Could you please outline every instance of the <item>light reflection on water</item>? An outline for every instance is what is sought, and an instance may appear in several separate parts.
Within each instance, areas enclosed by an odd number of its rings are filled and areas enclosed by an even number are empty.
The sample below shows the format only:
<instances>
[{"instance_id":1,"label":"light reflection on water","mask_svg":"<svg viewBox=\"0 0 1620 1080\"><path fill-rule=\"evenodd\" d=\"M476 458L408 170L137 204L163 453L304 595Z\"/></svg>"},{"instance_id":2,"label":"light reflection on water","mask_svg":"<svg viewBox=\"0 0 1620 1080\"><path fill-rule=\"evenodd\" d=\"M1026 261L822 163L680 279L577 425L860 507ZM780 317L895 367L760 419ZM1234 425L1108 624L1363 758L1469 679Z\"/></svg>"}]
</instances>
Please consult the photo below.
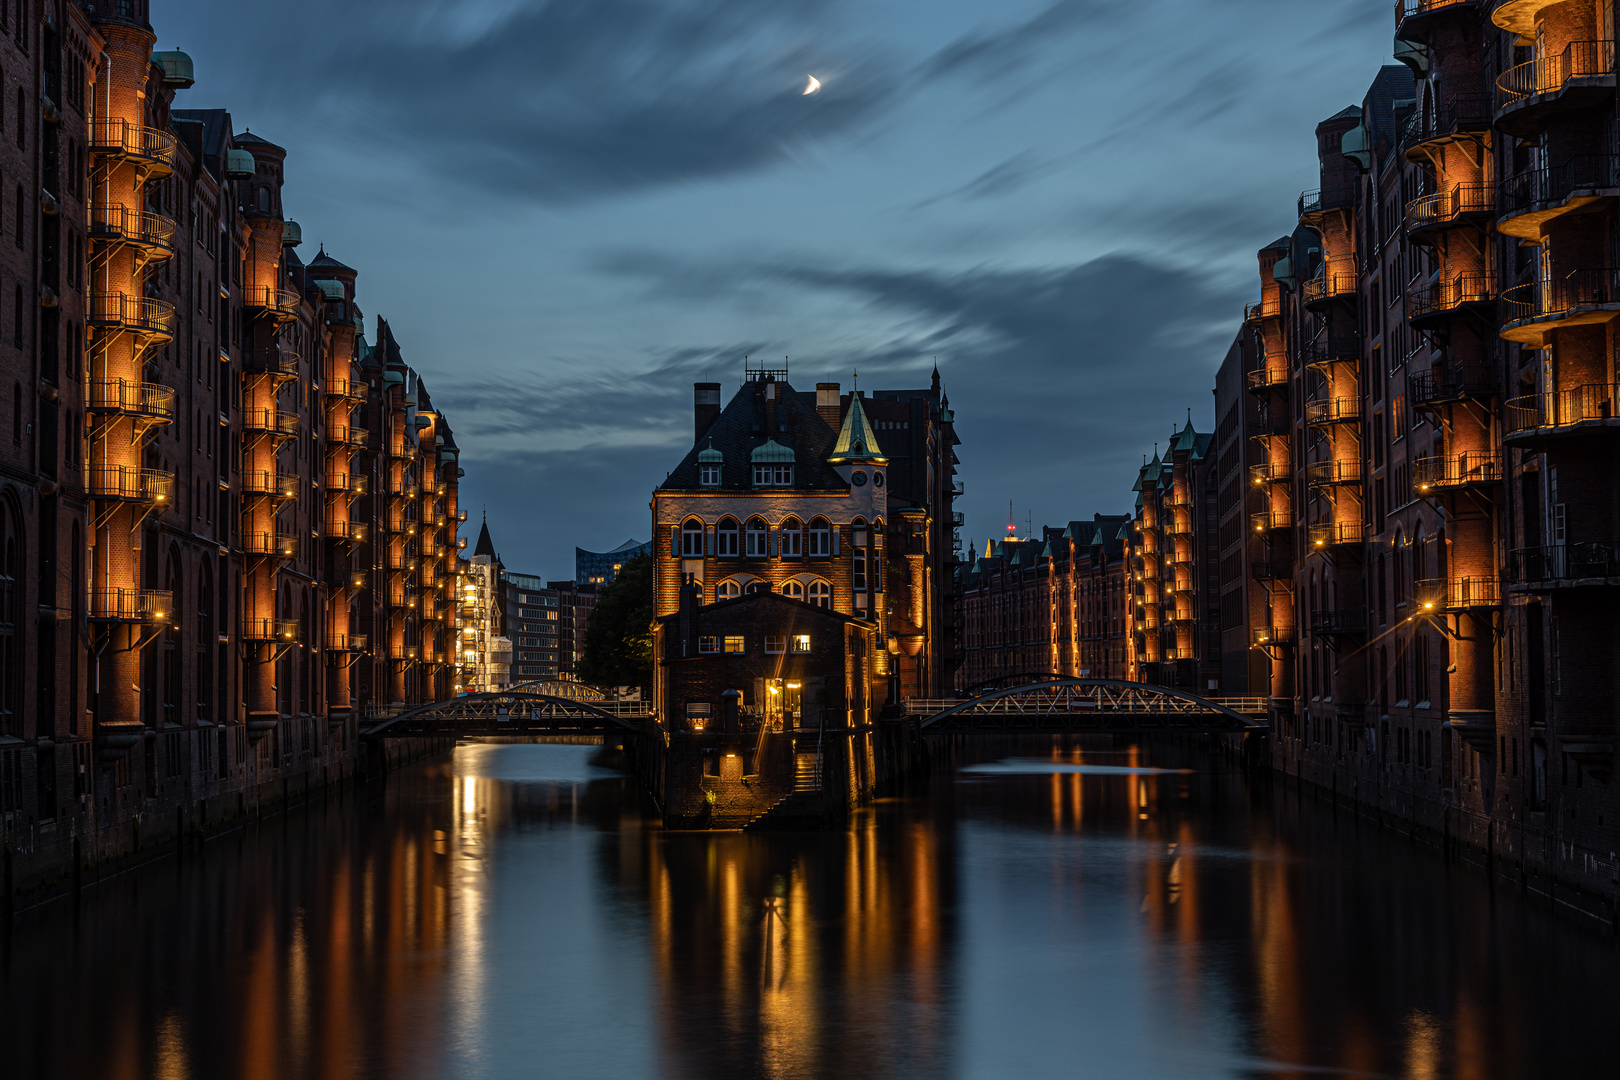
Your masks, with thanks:
<instances>
[{"instance_id":1,"label":"light reflection on water","mask_svg":"<svg viewBox=\"0 0 1620 1080\"><path fill-rule=\"evenodd\" d=\"M0 1020L8 1077L250 1078L755 1077L1398 1077L1404 1079L1607 1075L1609 1007L1620 995L1613 946L1524 905L1518 895L1343 815L1247 784L1185 750L1121 748L1042 739L969 761L925 797L884 800L837 833L802 835L665 833L641 815L633 789L585 746L466 745L452 759L392 777L387 785L267 822L90 891L77 913L66 903L19 916L3 955Z\"/></svg>"}]
</instances>

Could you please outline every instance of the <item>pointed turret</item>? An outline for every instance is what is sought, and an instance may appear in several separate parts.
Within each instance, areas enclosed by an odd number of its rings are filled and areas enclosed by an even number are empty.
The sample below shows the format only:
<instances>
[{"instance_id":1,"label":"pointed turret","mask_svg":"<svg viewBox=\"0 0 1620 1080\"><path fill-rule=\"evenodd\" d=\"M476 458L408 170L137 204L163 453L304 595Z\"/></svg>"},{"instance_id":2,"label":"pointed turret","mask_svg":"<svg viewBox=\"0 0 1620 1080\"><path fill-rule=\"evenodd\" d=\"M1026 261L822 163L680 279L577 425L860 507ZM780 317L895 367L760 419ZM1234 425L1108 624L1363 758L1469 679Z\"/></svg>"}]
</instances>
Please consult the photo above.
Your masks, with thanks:
<instances>
[{"instance_id":1,"label":"pointed turret","mask_svg":"<svg viewBox=\"0 0 1620 1080\"><path fill-rule=\"evenodd\" d=\"M481 526L480 533L475 548L474 555L486 555L492 560L497 559L490 532L487 525L487 514Z\"/></svg>"},{"instance_id":2,"label":"pointed turret","mask_svg":"<svg viewBox=\"0 0 1620 1080\"><path fill-rule=\"evenodd\" d=\"M862 398L857 394L852 396L850 408L845 415L838 439L828 461L835 464L858 461L886 463L877 439L861 404Z\"/></svg>"}]
</instances>

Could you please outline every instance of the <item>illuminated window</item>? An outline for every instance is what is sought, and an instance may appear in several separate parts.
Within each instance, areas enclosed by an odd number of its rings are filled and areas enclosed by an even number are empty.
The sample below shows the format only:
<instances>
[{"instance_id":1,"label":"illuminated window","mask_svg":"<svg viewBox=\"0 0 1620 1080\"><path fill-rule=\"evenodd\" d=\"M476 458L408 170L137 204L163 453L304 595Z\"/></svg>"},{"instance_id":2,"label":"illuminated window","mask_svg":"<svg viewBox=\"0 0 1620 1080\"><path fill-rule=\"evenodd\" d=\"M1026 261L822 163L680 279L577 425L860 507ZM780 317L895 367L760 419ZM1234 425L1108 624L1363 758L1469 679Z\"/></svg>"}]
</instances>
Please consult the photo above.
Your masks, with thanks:
<instances>
[{"instance_id":1,"label":"illuminated window","mask_svg":"<svg viewBox=\"0 0 1620 1080\"><path fill-rule=\"evenodd\" d=\"M749 520L746 531L747 554L748 558L764 558L768 556L768 530L766 525L759 517Z\"/></svg>"},{"instance_id":2,"label":"illuminated window","mask_svg":"<svg viewBox=\"0 0 1620 1080\"><path fill-rule=\"evenodd\" d=\"M745 652L745 640L743 636L731 636L729 635L724 638L724 653L736 653L740 654Z\"/></svg>"},{"instance_id":3,"label":"illuminated window","mask_svg":"<svg viewBox=\"0 0 1620 1080\"><path fill-rule=\"evenodd\" d=\"M809 532L809 555L813 557L827 557L830 553L830 540L831 532L828 522L824 519L819 517L812 520Z\"/></svg>"},{"instance_id":4,"label":"illuminated window","mask_svg":"<svg viewBox=\"0 0 1620 1080\"><path fill-rule=\"evenodd\" d=\"M704 525L700 520L691 519L683 524L681 534L681 556L686 557L702 557L704 553Z\"/></svg>"},{"instance_id":5,"label":"illuminated window","mask_svg":"<svg viewBox=\"0 0 1620 1080\"><path fill-rule=\"evenodd\" d=\"M786 638L782 636L775 636L767 635L765 638L765 652L768 654L783 654L786 650Z\"/></svg>"},{"instance_id":6,"label":"illuminated window","mask_svg":"<svg viewBox=\"0 0 1620 1080\"><path fill-rule=\"evenodd\" d=\"M732 599L741 595L741 589L738 582L733 579L728 579L719 583L716 588L716 596L718 600Z\"/></svg>"},{"instance_id":7,"label":"illuminated window","mask_svg":"<svg viewBox=\"0 0 1620 1080\"><path fill-rule=\"evenodd\" d=\"M815 581L809 586L808 595L809 602L821 608L831 608L831 588L828 582L822 581Z\"/></svg>"},{"instance_id":8,"label":"illuminated window","mask_svg":"<svg viewBox=\"0 0 1620 1080\"><path fill-rule=\"evenodd\" d=\"M739 527L737 521L733 518L728 517L722 519L717 527L716 536L716 555L722 557L736 557L739 553Z\"/></svg>"},{"instance_id":9,"label":"illuminated window","mask_svg":"<svg viewBox=\"0 0 1620 1080\"><path fill-rule=\"evenodd\" d=\"M811 642L810 635L806 634L792 635L792 651L795 653L809 653L811 650Z\"/></svg>"},{"instance_id":10,"label":"illuminated window","mask_svg":"<svg viewBox=\"0 0 1620 1080\"><path fill-rule=\"evenodd\" d=\"M804 587L799 581L790 581L784 583L781 591L783 596L802 601L804 598Z\"/></svg>"},{"instance_id":11,"label":"illuminated window","mask_svg":"<svg viewBox=\"0 0 1620 1080\"><path fill-rule=\"evenodd\" d=\"M785 558L802 558L802 525L797 519L789 518L779 528L780 555Z\"/></svg>"},{"instance_id":12,"label":"illuminated window","mask_svg":"<svg viewBox=\"0 0 1620 1080\"><path fill-rule=\"evenodd\" d=\"M699 636L698 650L700 654L711 654L719 652L719 645L717 636Z\"/></svg>"}]
</instances>

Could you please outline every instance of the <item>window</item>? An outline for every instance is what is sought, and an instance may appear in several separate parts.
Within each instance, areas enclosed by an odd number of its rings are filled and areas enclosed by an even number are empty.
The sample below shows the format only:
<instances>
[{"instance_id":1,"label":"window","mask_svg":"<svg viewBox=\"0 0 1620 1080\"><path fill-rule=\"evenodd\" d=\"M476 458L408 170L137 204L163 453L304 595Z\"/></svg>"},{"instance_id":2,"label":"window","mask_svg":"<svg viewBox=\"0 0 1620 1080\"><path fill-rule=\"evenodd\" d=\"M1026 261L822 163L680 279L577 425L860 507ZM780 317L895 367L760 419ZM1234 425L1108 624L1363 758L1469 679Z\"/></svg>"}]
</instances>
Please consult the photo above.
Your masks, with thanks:
<instances>
[{"instance_id":1,"label":"window","mask_svg":"<svg viewBox=\"0 0 1620 1080\"><path fill-rule=\"evenodd\" d=\"M739 553L739 526L735 519L727 517L721 520L717 528L716 537L716 555L722 557L736 557Z\"/></svg>"},{"instance_id":2,"label":"window","mask_svg":"<svg viewBox=\"0 0 1620 1080\"><path fill-rule=\"evenodd\" d=\"M828 582L819 580L814 582L809 586L808 595L809 602L819 607L826 609L831 609L831 588Z\"/></svg>"},{"instance_id":3,"label":"window","mask_svg":"<svg viewBox=\"0 0 1620 1080\"><path fill-rule=\"evenodd\" d=\"M782 636L767 635L764 640L765 642L765 652L768 654L781 654L786 652L786 637Z\"/></svg>"},{"instance_id":4,"label":"window","mask_svg":"<svg viewBox=\"0 0 1620 1080\"><path fill-rule=\"evenodd\" d=\"M827 520L818 517L812 520L809 532L809 555L813 557L826 557L830 555L830 540L831 532Z\"/></svg>"},{"instance_id":5,"label":"window","mask_svg":"<svg viewBox=\"0 0 1620 1080\"><path fill-rule=\"evenodd\" d=\"M700 520L690 519L683 524L681 532L681 557L702 557L704 553L704 525Z\"/></svg>"},{"instance_id":6,"label":"window","mask_svg":"<svg viewBox=\"0 0 1620 1080\"><path fill-rule=\"evenodd\" d=\"M866 570L867 564L865 548L857 547L852 554L852 577L854 591L863 592L867 589L867 579Z\"/></svg>"},{"instance_id":7,"label":"window","mask_svg":"<svg viewBox=\"0 0 1620 1080\"><path fill-rule=\"evenodd\" d=\"M700 485L706 487L718 487L721 481L721 467L717 464L704 464L699 467L700 478Z\"/></svg>"},{"instance_id":8,"label":"window","mask_svg":"<svg viewBox=\"0 0 1620 1080\"><path fill-rule=\"evenodd\" d=\"M729 654L733 653L740 654L745 652L745 640L743 636L726 635L724 639L724 652Z\"/></svg>"},{"instance_id":9,"label":"window","mask_svg":"<svg viewBox=\"0 0 1620 1080\"><path fill-rule=\"evenodd\" d=\"M738 582L734 579L726 579L718 584L716 588L716 596L718 600L732 599L741 595L741 589Z\"/></svg>"},{"instance_id":10,"label":"window","mask_svg":"<svg viewBox=\"0 0 1620 1080\"><path fill-rule=\"evenodd\" d=\"M811 650L811 639L809 634L798 634L792 636L792 651L795 653L809 653Z\"/></svg>"},{"instance_id":11,"label":"window","mask_svg":"<svg viewBox=\"0 0 1620 1080\"><path fill-rule=\"evenodd\" d=\"M699 636L698 650L700 654L713 654L719 652L718 638L715 636Z\"/></svg>"},{"instance_id":12,"label":"window","mask_svg":"<svg viewBox=\"0 0 1620 1080\"><path fill-rule=\"evenodd\" d=\"M800 582L791 580L784 583L781 590L783 596L793 599L800 600L804 600L804 586Z\"/></svg>"},{"instance_id":13,"label":"window","mask_svg":"<svg viewBox=\"0 0 1620 1080\"><path fill-rule=\"evenodd\" d=\"M755 487L768 486L793 486L793 466L789 464L754 464L754 483Z\"/></svg>"},{"instance_id":14,"label":"window","mask_svg":"<svg viewBox=\"0 0 1620 1080\"><path fill-rule=\"evenodd\" d=\"M749 520L746 531L747 537L747 557L752 558L763 558L768 556L768 530L766 525L759 517Z\"/></svg>"},{"instance_id":15,"label":"window","mask_svg":"<svg viewBox=\"0 0 1620 1080\"><path fill-rule=\"evenodd\" d=\"M802 558L802 524L796 519L789 518L779 527L780 547L780 555L785 558Z\"/></svg>"}]
</instances>

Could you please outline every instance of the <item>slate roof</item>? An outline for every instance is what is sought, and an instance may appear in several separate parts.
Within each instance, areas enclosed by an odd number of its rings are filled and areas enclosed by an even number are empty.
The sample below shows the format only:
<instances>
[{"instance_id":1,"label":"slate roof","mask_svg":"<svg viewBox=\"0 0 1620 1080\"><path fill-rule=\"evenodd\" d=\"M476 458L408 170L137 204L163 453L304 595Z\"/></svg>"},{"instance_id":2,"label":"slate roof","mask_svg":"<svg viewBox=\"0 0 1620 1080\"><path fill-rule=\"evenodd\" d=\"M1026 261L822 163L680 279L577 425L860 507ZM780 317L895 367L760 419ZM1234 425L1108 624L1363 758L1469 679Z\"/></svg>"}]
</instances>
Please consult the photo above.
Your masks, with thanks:
<instances>
[{"instance_id":1,"label":"slate roof","mask_svg":"<svg viewBox=\"0 0 1620 1080\"><path fill-rule=\"evenodd\" d=\"M320 249L317 257L308 264L310 270L333 270L357 273L354 269L333 258L324 251L324 244Z\"/></svg>"},{"instance_id":2,"label":"slate roof","mask_svg":"<svg viewBox=\"0 0 1620 1080\"><path fill-rule=\"evenodd\" d=\"M793 487L766 490L798 490L849 491L849 486L827 462L836 440L833 432L811 405L786 382L751 381L744 383L698 443L694 444L658 490L663 491L710 490L752 492L751 453L770 439L794 450L796 459ZM698 455L711 446L722 455L722 482L719 488L704 488L699 484ZM776 431L766 432L766 386L776 387L775 418Z\"/></svg>"},{"instance_id":3,"label":"slate roof","mask_svg":"<svg viewBox=\"0 0 1620 1080\"><path fill-rule=\"evenodd\" d=\"M238 147L267 147L285 153L285 148L280 146L249 131L233 136L233 143Z\"/></svg>"},{"instance_id":4,"label":"slate roof","mask_svg":"<svg viewBox=\"0 0 1620 1080\"><path fill-rule=\"evenodd\" d=\"M493 546L491 535L486 520L482 523L474 554L487 556L493 560L497 558L496 552Z\"/></svg>"},{"instance_id":5,"label":"slate roof","mask_svg":"<svg viewBox=\"0 0 1620 1080\"><path fill-rule=\"evenodd\" d=\"M1383 65L1370 87L1365 99L1368 124L1372 134L1372 143L1375 147L1380 139L1394 139L1396 135L1395 107L1399 101L1415 99L1415 86L1412 72L1402 64Z\"/></svg>"}]
</instances>

